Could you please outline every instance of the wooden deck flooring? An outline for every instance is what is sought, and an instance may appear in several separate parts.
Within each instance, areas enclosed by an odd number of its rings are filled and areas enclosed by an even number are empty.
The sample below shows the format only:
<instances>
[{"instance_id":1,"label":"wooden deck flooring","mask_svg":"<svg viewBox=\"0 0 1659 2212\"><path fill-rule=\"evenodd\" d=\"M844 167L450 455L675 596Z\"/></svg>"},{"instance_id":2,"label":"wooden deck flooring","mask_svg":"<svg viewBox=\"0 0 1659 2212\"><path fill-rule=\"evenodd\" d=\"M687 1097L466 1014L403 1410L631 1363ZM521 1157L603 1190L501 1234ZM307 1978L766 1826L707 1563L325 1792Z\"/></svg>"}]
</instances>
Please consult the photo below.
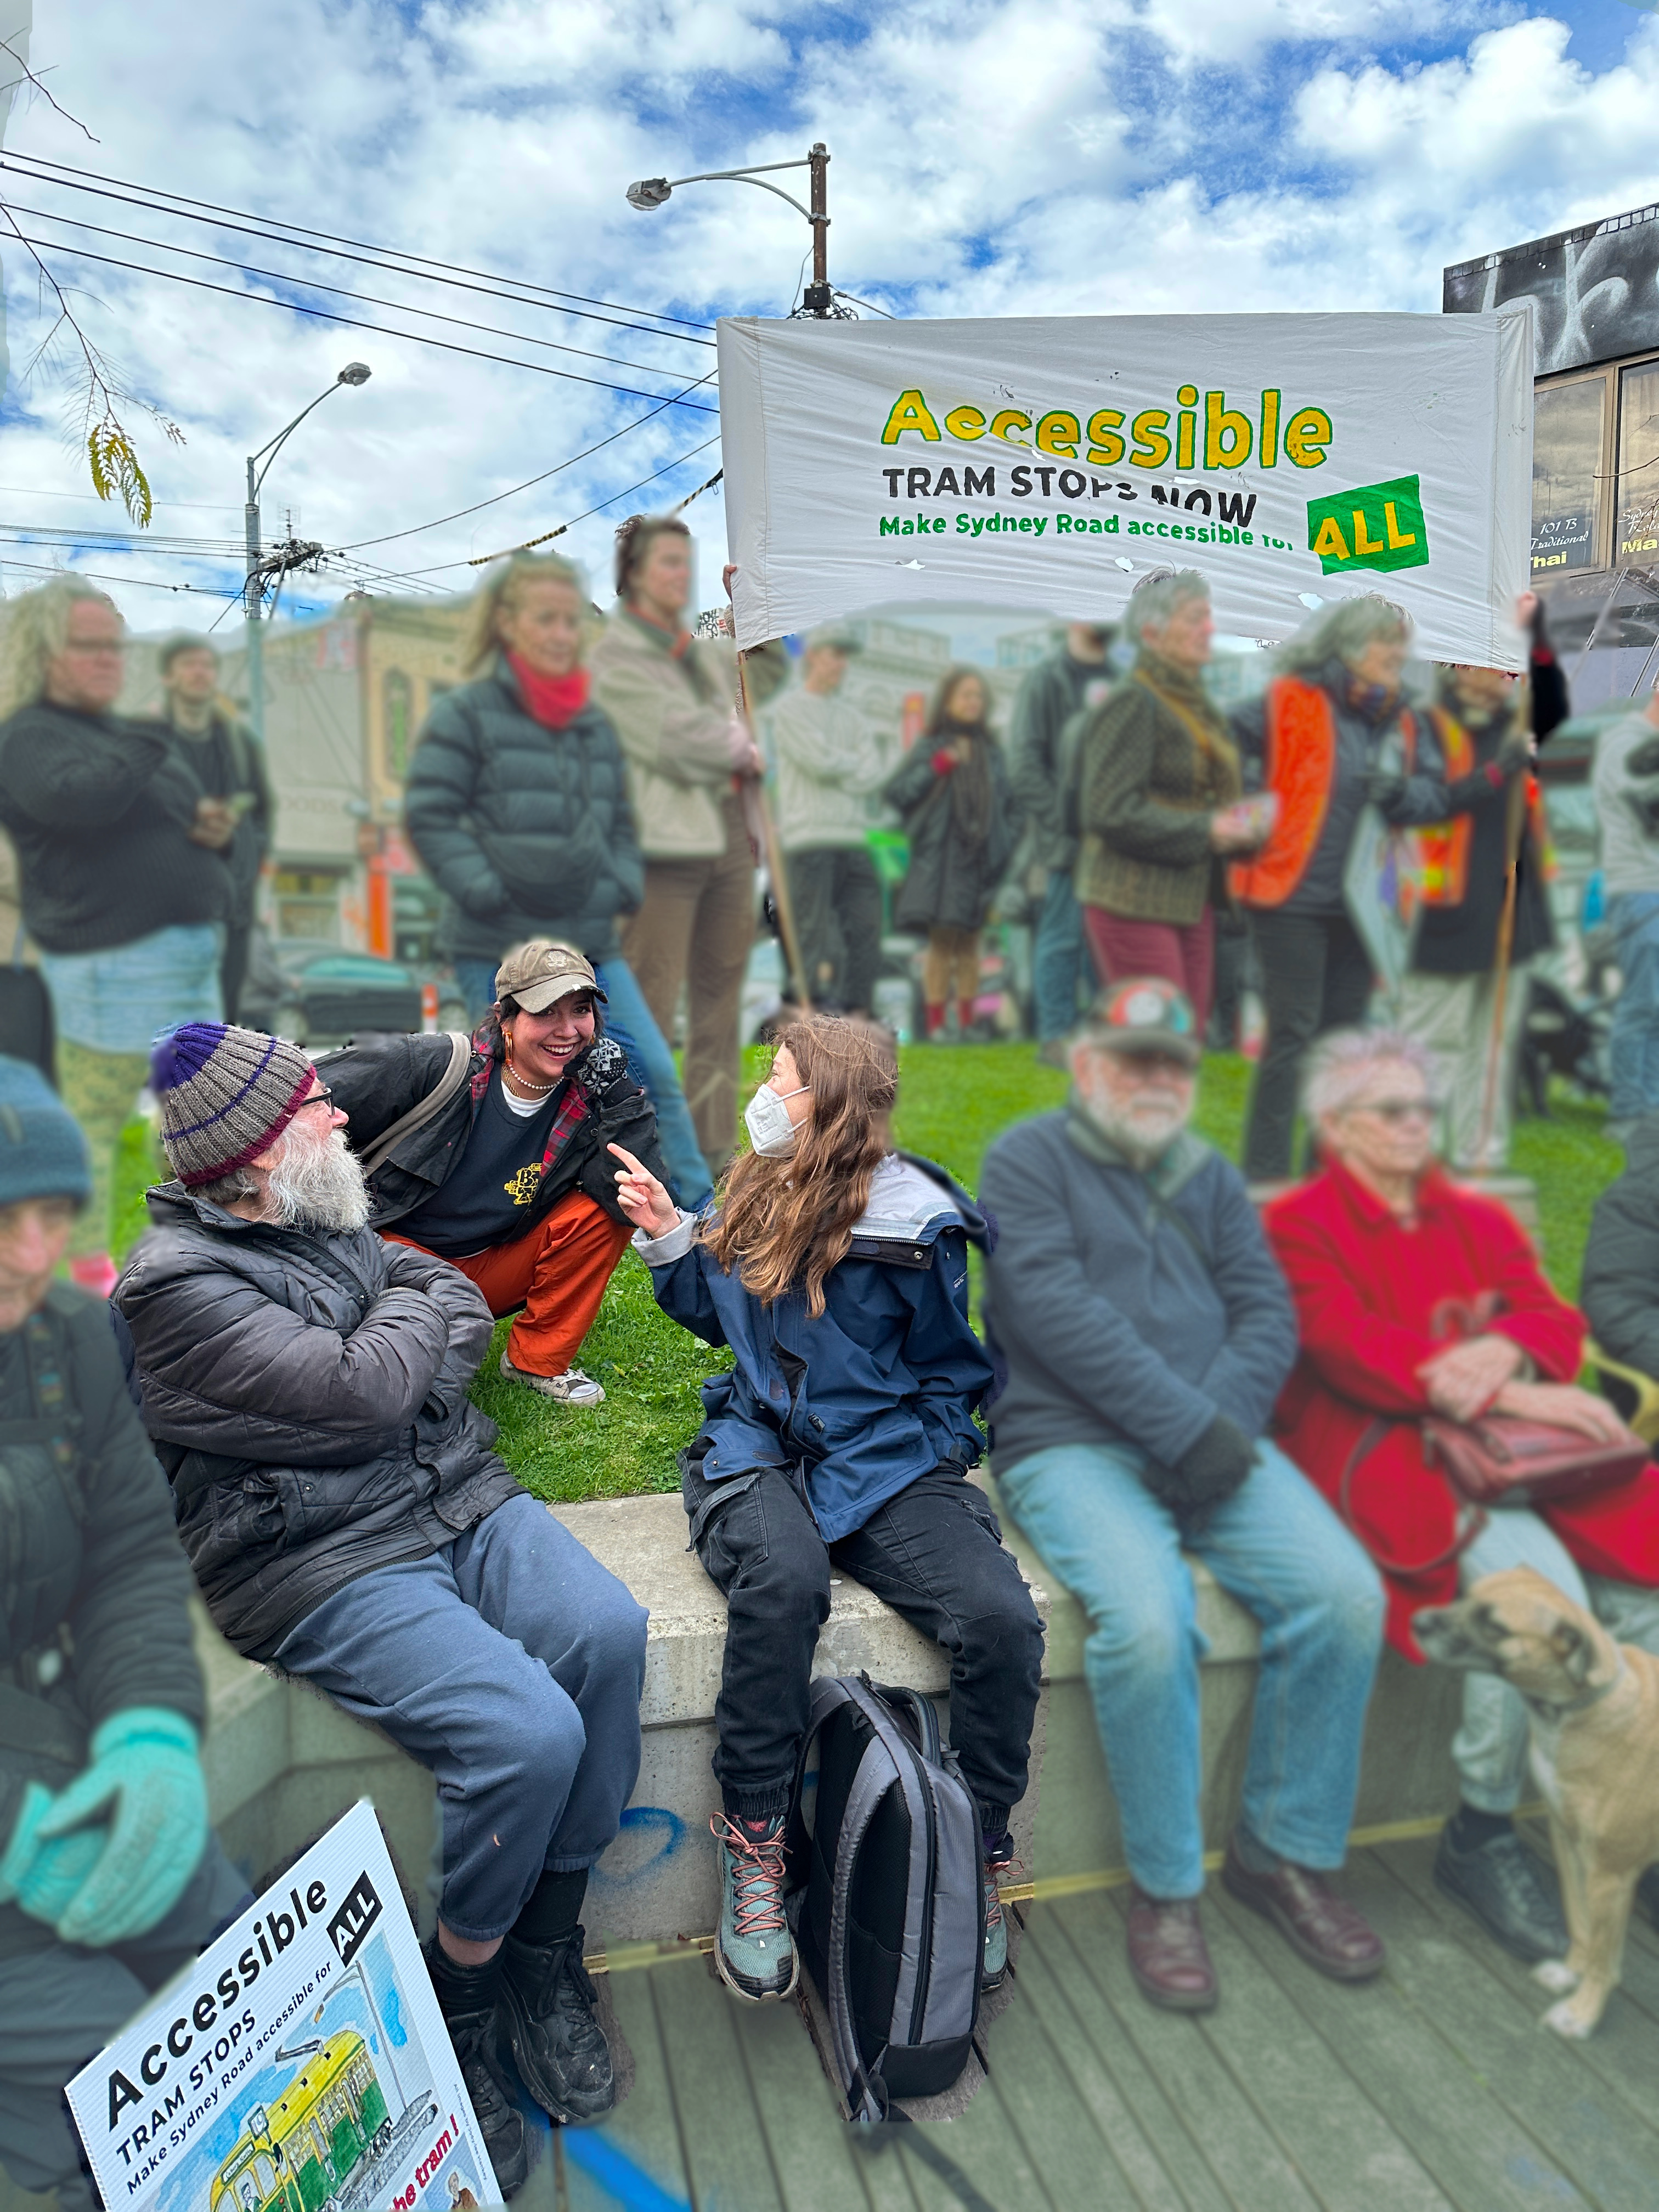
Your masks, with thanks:
<instances>
[{"instance_id":1,"label":"wooden deck flooring","mask_svg":"<svg viewBox=\"0 0 1659 2212\"><path fill-rule=\"evenodd\" d=\"M1117 2207L1166 2212L1659 2212L1659 1942L1644 1920L1632 1929L1624 1980L1595 2039L1570 2045L1538 2026L1549 1996L1432 1887L1432 1841L1412 1841L1356 1852L1344 1882L1390 1946L1387 1974L1358 1990L1333 1985L1302 1965L1271 1929L1211 1884L1205 1921L1224 1989L1219 2010L1196 2021L1156 2012L1133 1990L1123 1956L1122 1891L1099 1890L1030 1905L1012 1999L988 2029L989 2078L963 2117L951 2123L860 2131L843 2124L799 2012L738 2006L697 1956L611 1974L609 1993L635 2058L634 2091L603 2130L561 2136L519 2201L525 2212L598 2212L620 2203L647 2212L939 2212Z\"/></svg>"}]
</instances>

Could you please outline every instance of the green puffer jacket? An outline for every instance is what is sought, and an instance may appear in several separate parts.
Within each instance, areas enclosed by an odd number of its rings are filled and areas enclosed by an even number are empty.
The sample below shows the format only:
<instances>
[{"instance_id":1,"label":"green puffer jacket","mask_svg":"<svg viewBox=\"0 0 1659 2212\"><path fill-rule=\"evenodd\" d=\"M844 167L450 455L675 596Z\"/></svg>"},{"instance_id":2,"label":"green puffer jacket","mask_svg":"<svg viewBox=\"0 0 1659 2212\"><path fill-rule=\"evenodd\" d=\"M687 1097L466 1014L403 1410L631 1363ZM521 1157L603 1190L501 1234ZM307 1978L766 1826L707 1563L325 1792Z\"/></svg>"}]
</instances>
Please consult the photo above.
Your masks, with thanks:
<instances>
[{"instance_id":1,"label":"green puffer jacket","mask_svg":"<svg viewBox=\"0 0 1659 2212\"><path fill-rule=\"evenodd\" d=\"M410 767L404 815L410 841L449 902L443 941L453 957L494 960L518 942L539 936L574 946L594 962L619 957L616 916L635 912L643 896L643 869L622 753L611 720L592 700L562 729L550 728L526 713L504 656L491 674L442 696L429 713Z\"/></svg>"},{"instance_id":2,"label":"green puffer jacket","mask_svg":"<svg viewBox=\"0 0 1659 2212\"><path fill-rule=\"evenodd\" d=\"M129 1394L106 1305L67 1286L53 1286L43 1307L22 1328L0 1334L0 1851L9 1840L29 1780L61 1791L84 1765L88 1735L115 1712L135 1706L172 1708L202 1729L206 1705L186 1608L192 1579L175 1530L168 1489ZM51 1945L54 1931L10 1905L0 1905L0 1959Z\"/></svg>"}]
</instances>

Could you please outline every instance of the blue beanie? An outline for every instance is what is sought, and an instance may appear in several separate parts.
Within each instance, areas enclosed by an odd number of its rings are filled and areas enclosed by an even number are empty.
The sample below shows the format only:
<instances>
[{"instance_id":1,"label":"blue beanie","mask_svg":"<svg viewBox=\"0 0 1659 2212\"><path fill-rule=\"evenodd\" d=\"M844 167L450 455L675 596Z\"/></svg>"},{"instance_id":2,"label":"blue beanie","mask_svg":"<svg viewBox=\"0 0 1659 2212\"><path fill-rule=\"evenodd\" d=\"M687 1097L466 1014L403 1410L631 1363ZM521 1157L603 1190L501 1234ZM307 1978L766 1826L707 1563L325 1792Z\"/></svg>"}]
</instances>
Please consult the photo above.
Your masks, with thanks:
<instances>
[{"instance_id":1,"label":"blue beanie","mask_svg":"<svg viewBox=\"0 0 1659 2212\"><path fill-rule=\"evenodd\" d=\"M91 1179L87 1144L78 1125L35 1066L0 1054L0 1206L34 1199L68 1196L83 1206L91 1195Z\"/></svg>"}]
</instances>

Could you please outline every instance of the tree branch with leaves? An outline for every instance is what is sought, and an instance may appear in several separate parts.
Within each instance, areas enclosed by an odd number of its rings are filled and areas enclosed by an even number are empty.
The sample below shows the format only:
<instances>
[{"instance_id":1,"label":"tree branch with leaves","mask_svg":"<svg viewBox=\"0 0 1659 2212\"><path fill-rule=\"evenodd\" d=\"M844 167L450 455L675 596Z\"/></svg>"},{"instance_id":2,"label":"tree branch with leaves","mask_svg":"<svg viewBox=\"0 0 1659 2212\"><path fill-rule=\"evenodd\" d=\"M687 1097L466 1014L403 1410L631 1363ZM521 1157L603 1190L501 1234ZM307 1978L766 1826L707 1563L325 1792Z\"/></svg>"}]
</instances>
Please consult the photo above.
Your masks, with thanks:
<instances>
[{"instance_id":1,"label":"tree branch with leaves","mask_svg":"<svg viewBox=\"0 0 1659 2212\"><path fill-rule=\"evenodd\" d=\"M77 394L70 407L74 441L86 449L93 488L101 501L119 498L131 522L147 527L155 511L151 489L122 412L142 411L174 445L185 442L182 428L160 409L128 388L107 356L88 335L70 303L70 295L18 224L9 205L0 199L0 222L27 253L57 305L57 317L19 380L25 384L44 362L69 360ZM22 73L7 90L25 81L64 119L74 124L93 143L99 143L84 124L67 112L9 40L0 39L0 48Z\"/></svg>"}]
</instances>

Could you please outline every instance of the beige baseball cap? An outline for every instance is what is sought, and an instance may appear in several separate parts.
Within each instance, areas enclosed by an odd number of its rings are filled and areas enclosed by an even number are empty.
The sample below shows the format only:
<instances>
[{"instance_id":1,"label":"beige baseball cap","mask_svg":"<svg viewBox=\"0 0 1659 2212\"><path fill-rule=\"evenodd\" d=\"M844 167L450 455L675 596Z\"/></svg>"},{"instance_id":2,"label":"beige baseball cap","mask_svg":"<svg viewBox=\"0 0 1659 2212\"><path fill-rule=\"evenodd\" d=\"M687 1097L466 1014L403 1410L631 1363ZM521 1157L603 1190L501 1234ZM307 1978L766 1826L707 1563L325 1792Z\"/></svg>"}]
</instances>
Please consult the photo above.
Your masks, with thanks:
<instances>
[{"instance_id":1,"label":"beige baseball cap","mask_svg":"<svg viewBox=\"0 0 1659 2212\"><path fill-rule=\"evenodd\" d=\"M513 948L501 960L495 977L497 1000L510 995L526 1012L544 1012L561 999L578 992L590 993L599 1004L608 1003L592 964L578 951L548 940L532 939Z\"/></svg>"}]
</instances>

